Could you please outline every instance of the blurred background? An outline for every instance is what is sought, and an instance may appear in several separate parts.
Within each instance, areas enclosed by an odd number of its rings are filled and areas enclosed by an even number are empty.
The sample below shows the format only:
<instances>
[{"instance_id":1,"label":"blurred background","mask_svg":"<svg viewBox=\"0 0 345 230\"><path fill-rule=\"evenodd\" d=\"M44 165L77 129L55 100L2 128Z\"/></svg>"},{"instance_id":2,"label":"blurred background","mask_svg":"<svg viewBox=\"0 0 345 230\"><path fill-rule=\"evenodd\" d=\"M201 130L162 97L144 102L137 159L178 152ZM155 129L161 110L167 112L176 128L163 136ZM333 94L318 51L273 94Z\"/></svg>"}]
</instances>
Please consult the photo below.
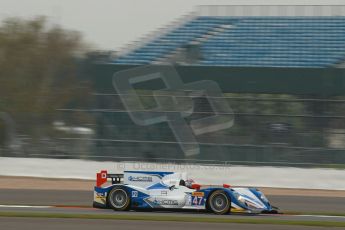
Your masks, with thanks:
<instances>
[{"instance_id":1,"label":"blurred background","mask_svg":"<svg viewBox=\"0 0 345 230\"><path fill-rule=\"evenodd\" d=\"M178 162L228 163L246 165L315 166L345 168L345 5L253 5L253 1L247 1L248 5L221 5L225 0L211 6L211 1L190 1L181 5L171 2L166 7L156 8L160 1L146 1L138 8L135 1L98 4L86 1L50 1L25 1L20 7L10 1L0 1L0 157L10 157L71 158L96 160ZM112 83L113 73L145 65L160 65L172 64L185 84L201 80L212 80L218 83L226 100L233 111L234 124L231 128L195 136L201 152L189 157L182 151L178 141L167 123L139 126L133 122ZM165 88L158 81L136 87L136 92L148 112L155 104L153 91ZM192 98L194 106L193 114L185 119L188 124L193 120L210 116L214 113L209 103L204 97Z\"/></svg>"}]
</instances>

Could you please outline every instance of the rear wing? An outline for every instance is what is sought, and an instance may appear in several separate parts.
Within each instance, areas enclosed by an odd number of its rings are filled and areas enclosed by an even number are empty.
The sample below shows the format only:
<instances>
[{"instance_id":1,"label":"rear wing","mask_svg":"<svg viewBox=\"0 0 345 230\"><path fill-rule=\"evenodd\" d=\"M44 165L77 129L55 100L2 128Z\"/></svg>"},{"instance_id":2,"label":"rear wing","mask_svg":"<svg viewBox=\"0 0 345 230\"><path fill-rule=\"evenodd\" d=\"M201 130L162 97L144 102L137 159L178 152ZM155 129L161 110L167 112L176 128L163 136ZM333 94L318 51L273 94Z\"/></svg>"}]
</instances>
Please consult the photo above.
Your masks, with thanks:
<instances>
[{"instance_id":1,"label":"rear wing","mask_svg":"<svg viewBox=\"0 0 345 230\"><path fill-rule=\"evenodd\" d=\"M123 182L124 174L108 174L107 170L102 170L102 171L96 174L97 179L96 181L96 185L97 187L101 187L104 183L106 183L108 178L112 178L111 179L112 184L119 184Z\"/></svg>"}]
</instances>

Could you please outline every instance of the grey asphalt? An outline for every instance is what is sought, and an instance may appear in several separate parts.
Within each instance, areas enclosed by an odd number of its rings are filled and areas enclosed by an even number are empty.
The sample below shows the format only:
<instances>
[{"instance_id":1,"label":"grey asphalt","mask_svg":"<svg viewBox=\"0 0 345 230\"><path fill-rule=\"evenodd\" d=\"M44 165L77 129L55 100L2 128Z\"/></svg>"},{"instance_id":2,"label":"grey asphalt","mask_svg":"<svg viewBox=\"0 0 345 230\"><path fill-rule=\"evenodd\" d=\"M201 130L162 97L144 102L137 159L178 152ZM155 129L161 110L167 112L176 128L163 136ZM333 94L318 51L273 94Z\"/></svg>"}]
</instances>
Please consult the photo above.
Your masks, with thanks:
<instances>
[{"instance_id":1,"label":"grey asphalt","mask_svg":"<svg viewBox=\"0 0 345 230\"><path fill-rule=\"evenodd\" d=\"M94 209L90 207L93 199L93 191L83 191L43 190L28 190L0 189L0 208L0 212L25 212L85 214L120 215L161 216L177 216L190 217L235 218L262 219L291 220L328 221L345 222L345 217L294 215L240 215L236 214L230 215L220 216L208 213L200 212L137 212L133 211L129 212L115 212L111 210L99 209ZM315 227L295 226L263 225L219 223L190 223L168 222L137 221L115 220L98 220L76 219L34 218L0 217L0 229L10 229L14 230L19 229L80 229L84 230L93 229L140 229L144 230L148 229L152 230L157 229L174 229L184 227L191 229L223 229L227 228L240 229L274 229L322 229ZM272 204L281 208L281 212L288 211L333 212L345 212L345 198L335 197L280 196L268 196ZM17 207L1 206L2 205L30 205L57 206L86 206L84 207L43 207L39 208L25 207Z\"/></svg>"},{"instance_id":2,"label":"grey asphalt","mask_svg":"<svg viewBox=\"0 0 345 230\"><path fill-rule=\"evenodd\" d=\"M52 205L75 206L91 206L93 198L93 191L86 191L42 190L26 190L4 189L0 189L0 204L9 204L14 205L18 204L23 205ZM341 197L337 197L293 196L272 195L268 197L272 205L279 207L281 212L287 211L304 212L318 212L333 213L338 212L345 213L345 198Z\"/></svg>"},{"instance_id":3,"label":"grey asphalt","mask_svg":"<svg viewBox=\"0 0 345 230\"><path fill-rule=\"evenodd\" d=\"M230 229L245 230L249 229L264 230L272 229L277 230L310 230L327 229L323 227L292 226L274 225L257 225L247 224L201 223L175 222L160 222L144 221L110 220L100 220L78 219L57 219L53 218L49 219L45 218L10 218L0 217L0 229L7 230L43 229L56 230L66 229L81 230L93 230L97 229L108 230L118 229L125 230L162 230L160 229L168 230L177 229L200 230L207 230L211 229L215 230L222 229Z\"/></svg>"},{"instance_id":4,"label":"grey asphalt","mask_svg":"<svg viewBox=\"0 0 345 230\"><path fill-rule=\"evenodd\" d=\"M254 214L242 214L220 215L216 215L211 213L201 212L192 212L160 211L151 211L153 212L142 211L116 212L112 210L106 209L83 208L79 208L45 207L1 207L0 205L0 212L4 212L8 213L13 212L19 212L21 213L26 212L30 213L63 214L100 214L104 216L124 215L139 216L149 216L162 217L166 216L171 217L198 218L237 219L270 219L277 220L300 221L324 221L341 222L345 222L345 216L340 216L300 215L266 215L262 214L258 215Z\"/></svg>"}]
</instances>

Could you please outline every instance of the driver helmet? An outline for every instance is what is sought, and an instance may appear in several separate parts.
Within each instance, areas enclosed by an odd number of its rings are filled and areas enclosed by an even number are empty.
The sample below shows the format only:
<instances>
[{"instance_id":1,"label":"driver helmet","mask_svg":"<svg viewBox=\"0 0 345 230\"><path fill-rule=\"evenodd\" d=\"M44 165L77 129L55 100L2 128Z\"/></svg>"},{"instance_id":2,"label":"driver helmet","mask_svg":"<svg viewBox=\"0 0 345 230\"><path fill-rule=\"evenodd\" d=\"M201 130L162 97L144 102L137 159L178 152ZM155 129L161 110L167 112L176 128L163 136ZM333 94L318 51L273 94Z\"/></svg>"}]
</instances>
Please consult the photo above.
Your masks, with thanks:
<instances>
[{"instance_id":1,"label":"driver helmet","mask_svg":"<svg viewBox=\"0 0 345 230\"><path fill-rule=\"evenodd\" d=\"M193 184L196 182L192 179L187 179L185 182L186 187L191 188L192 187L192 183Z\"/></svg>"}]
</instances>

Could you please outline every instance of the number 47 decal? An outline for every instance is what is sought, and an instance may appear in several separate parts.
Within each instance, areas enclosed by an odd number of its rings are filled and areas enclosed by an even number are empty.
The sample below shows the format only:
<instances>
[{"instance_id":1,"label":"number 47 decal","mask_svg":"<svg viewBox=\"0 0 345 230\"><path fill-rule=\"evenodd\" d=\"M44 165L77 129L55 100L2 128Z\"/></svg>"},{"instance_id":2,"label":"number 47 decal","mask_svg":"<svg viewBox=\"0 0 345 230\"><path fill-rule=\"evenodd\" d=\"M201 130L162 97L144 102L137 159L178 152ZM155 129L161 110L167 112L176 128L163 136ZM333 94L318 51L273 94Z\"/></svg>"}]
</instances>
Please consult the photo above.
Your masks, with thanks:
<instances>
[{"instance_id":1,"label":"number 47 decal","mask_svg":"<svg viewBox=\"0 0 345 230\"><path fill-rule=\"evenodd\" d=\"M202 197L196 196L192 196L192 205L194 205L198 206L203 205L204 198Z\"/></svg>"}]
</instances>

